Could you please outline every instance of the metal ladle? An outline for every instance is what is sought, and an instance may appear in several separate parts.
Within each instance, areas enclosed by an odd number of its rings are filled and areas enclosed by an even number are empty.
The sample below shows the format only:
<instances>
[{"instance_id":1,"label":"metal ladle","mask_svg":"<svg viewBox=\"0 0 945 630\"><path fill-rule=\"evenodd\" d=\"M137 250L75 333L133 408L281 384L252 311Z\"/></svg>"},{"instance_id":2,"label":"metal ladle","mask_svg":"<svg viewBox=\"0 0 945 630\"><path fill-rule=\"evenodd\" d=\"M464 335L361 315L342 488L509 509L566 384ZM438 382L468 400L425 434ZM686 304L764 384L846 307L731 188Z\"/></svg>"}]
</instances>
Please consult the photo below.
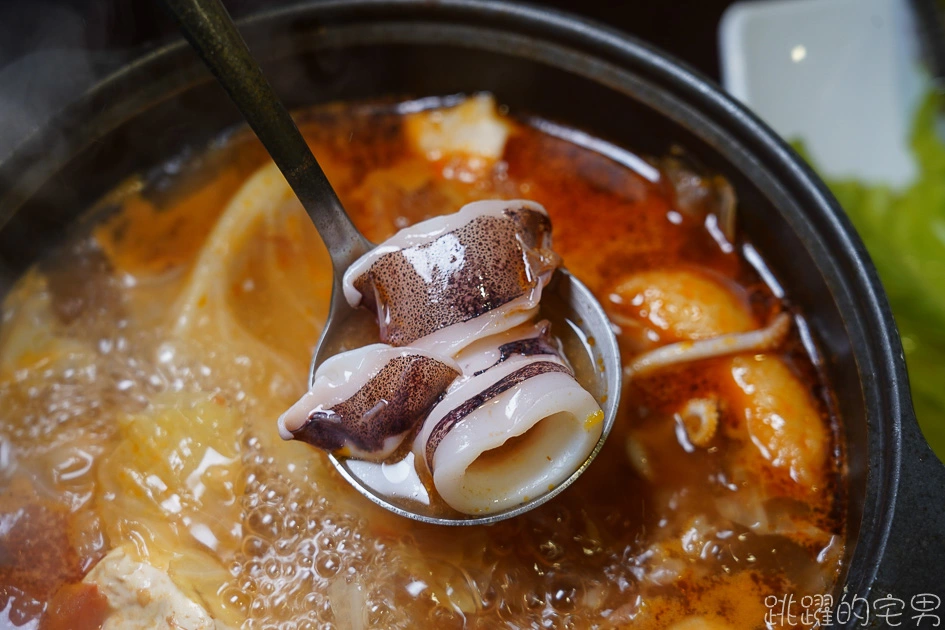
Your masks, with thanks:
<instances>
[{"instance_id":1,"label":"metal ladle","mask_svg":"<svg viewBox=\"0 0 945 630\"><path fill-rule=\"evenodd\" d=\"M343 273L359 257L374 247L355 227L291 117L272 89L220 0L163 0L176 17L186 38L225 89L283 174L317 229L329 252L333 267L333 287L329 315L316 349L311 367L310 382L318 365L328 357L352 346L347 340L363 338L363 331L375 323L365 309L353 309L344 298L341 288ZM560 267L543 293L543 308L560 309L579 337L583 337L596 383L581 383L597 396L605 415L602 436L582 466L550 492L514 508L481 516L443 517L420 513L396 504L361 481L344 460L330 454L329 458L341 475L370 500L400 515L429 523L448 525L472 525L493 523L528 511L546 502L564 490L583 473L602 447L614 423L622 381L619 351L614 334L603 310L588 288L564 269Z\"/></svg>"}]
</instances>

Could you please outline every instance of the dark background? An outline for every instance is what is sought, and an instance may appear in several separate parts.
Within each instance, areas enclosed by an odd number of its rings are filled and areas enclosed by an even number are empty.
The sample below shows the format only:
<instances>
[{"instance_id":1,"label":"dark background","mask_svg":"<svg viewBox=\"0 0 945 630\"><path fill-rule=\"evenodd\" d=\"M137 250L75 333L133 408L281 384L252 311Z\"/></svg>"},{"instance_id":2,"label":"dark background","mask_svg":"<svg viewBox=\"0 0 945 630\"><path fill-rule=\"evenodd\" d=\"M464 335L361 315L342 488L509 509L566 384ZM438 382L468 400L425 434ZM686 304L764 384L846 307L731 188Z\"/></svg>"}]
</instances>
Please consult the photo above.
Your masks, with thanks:
<instances>
[{"instance_id":1,"label":"dark background","mask_svg":"<svg viewBox=\"0 0 945 630\"><path fill-rule=\"evenodd\" d=\"M132 49L169 36L175 27L160 5L160 0L0 0L0 66L29 52L52 48L73 48L99 52ZM716 76L718 67L715 40L716 27L722 12L733 0L540 0L532 3L578 13L635 34L681 57L704 72ZM292 3L269 0L223 0L232 15L237 17L265 8Z\"/></svg>"},{"instance_id":2,"label":"dark background","mask_svg":"<svg viewBox=\"0 0 945 630\"><path fill-rule=\"evenodd\" d=\"M159 0L0 0L0 160L34 129L95 81L128 60L176 36L176 27ZM631 33L670 52L706 74L718 79L716 31L720 16L732 0L539 0L532 3L577 13ZM222 0L235 18L278 5L291 4L293 0Z\"/></svg>"}]
</instances>

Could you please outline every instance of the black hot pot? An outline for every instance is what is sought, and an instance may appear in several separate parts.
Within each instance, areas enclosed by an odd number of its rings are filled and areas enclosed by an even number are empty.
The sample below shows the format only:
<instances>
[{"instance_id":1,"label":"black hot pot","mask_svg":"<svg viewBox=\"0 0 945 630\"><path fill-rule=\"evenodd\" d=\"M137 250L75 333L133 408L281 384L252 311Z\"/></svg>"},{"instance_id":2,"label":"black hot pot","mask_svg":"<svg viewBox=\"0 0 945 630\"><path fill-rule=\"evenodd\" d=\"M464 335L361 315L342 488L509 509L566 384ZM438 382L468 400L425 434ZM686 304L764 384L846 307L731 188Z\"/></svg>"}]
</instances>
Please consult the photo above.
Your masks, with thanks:
<instances>
[{"instance_id":1,"label":"black hot pot","mask_svg":"<svg viewBox=\"0 0 945 630\"><path fill-rule=\"evenodd\" d=\"M891 594L902 599L945 589L945 470L921 436L911 405L903 353L887 301L867 253L841 209L818 178L770 129L704 78L643 43L578 18L519 5L476 0L326 0L273 11L243 21L242 32L289 108L320 102L395 94L418 96L489 90L513 109L563 121L645 154L662 155L677 143L709 169L723 174L736 187L740 203L740 227L762 253L792 301L801 307L822 352L842 417L848 466L849 520L844 574L837 589L869 599ZM157 165L187 146L200 147L241 118L188 46L179 41L148 54L96 85L0 164L0 263L19 273L63 236L76 214L131 173Z\"/></svg>"}]
</instances>

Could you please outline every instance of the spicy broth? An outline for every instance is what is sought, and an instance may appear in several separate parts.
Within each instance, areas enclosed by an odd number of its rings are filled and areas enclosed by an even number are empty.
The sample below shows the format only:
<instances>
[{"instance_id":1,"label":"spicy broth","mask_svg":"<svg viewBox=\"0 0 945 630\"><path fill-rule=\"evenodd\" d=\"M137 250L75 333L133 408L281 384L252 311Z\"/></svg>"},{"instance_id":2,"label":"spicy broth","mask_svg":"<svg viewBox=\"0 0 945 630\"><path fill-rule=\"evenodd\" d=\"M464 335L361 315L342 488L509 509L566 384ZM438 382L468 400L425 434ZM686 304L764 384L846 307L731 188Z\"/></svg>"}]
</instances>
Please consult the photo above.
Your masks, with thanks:
<instances>
[{"instance_id":1,"label":"spicy broth","mask_svg":"<svg viewBox=\"0 0 945 630\"><path fill-rule=\"evenodd\" d=\"M818 419L831 439L821 485L803 493L761 469L738 437L738 421L722 407L719 433L708 448L693 448L681 435L673 414L685 400L718 391L722 358L665 369L629 383L613 433L592 466L572 487L540 509L490 527L454 529L425 525L392 515L359 496L327 463L323 453L277 437L274 419L305 390L310 356L327 312L331 281L328 257L296 201L245 228L245 238L221 254L227 265L185 322L175 309L194 274L197 256L230 199L266 158L255 139L238 132L210 148L128 182L103 201L99 222L25 275L6 299L0 338L0 452L4 453L0 507L0 597L7 620L35 625L49 601L79 579L111 548L123 544L171 577L182 591L223 623L251 628L378 627L615 627L665 628L696 615L721 628L762 627L767 594L817 594L830 591L840 569L845 516L842 450L826 384L796 334L776 353L817 399ZM721 279L762 321L781 304L735 247L719 240L706 215L682 209L674 162L644 161L629 153L620 162L569 140L567 130L539 120L509 119L513 127L500 161L484 169L419 154L406 141L403 104L369 103L326 106L303 114L299 124L358 227L375 243L405 226L484 197L528 198L545 205L553 222L555 248L566 266L608 305L614 285L630 270L687 268Z\"/></svg>"}]
</instances>

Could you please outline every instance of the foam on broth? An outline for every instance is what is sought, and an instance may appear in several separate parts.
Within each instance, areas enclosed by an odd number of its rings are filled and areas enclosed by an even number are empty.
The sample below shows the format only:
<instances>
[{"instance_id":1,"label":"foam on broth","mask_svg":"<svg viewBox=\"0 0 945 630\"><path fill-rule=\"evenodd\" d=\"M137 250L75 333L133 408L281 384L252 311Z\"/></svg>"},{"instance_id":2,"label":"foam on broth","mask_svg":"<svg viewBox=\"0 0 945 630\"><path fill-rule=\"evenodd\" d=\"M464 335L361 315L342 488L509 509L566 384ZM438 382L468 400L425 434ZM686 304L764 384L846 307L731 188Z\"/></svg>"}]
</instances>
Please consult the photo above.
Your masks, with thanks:
<instances>
[{"instance_id":1,"label":"foam on broth","mask_svg":"<svg viewBox=\"0 0 945 630\"><path fill-rule=\"evenodd\" d=\"M776 353L816 398L820 421L832 439L822 485L800 495L776 476L766 477L736 435L735 420L723 406L719 433L709 448L688 448L672 415L686 399L717 392L725 358L660 371L628 385L614 431L593 465L569 490L538 510L489 527L452 529L408 521L376 507L341 480L320 451L279 440L274 421L306 388L310 356L326 314L331 281L327 255L296 201L289 199L247 229L219 281L182 332L173 310L201 247L230 198L266 158L254 139L239 133L205 152L128 183L103 202L100 222L25 275L6 299L0 338L0 454L4 459L0 505L0 594L7 619L35 624L48 600L65 584L76 581L109 549L123 543L170 576L185 593L227 624L252 628L377 627L492 628L502 621L522 627L666 627L695 614L734 628L761 627L768 594L828 592L839 573L845 515L841 446L825 383L796 337ZM761 321L780 303L735 249L721 247L700 216L682 211L668 176L653 181L613 159L541 129L543 124L515 121L501 162L476 171L448 159L433 160L410 149L397 103L326 106L304 114L301 126L356 224L375 243L407 225L484 197L531 198L548 208L562 262L606 303L614 283L630 269L686 267L723 279Z\"/></svg>"}]
</instances>

